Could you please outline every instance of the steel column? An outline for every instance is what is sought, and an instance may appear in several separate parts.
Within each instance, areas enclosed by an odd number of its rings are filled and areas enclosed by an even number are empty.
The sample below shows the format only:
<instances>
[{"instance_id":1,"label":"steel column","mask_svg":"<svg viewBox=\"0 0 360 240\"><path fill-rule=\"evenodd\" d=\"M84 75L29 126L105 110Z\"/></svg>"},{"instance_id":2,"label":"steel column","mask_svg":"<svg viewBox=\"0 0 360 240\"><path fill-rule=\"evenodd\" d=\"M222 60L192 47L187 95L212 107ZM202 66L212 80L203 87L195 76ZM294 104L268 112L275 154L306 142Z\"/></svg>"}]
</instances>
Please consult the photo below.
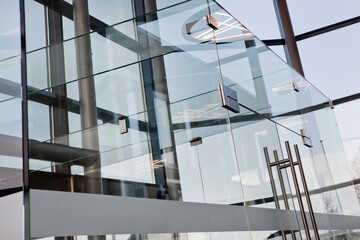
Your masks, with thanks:
<instances>
[{"instance_id":1,"label":"steel column","mask_svg":"<svg viewBox=\"0 0 360 240\"><path fill-rule=\"evenodd\" d=\"M278 20L280 31L282 36L285 40L285 52L287 60L290 66L291 66L296 70L302 75L304 76L304 72L302 66L300 56L298 50L296 41L294 33L286 0L273 0Z\"/></svg>"},{"instance_id":2,"label":"steel column","mask_svg":"<svg viewBox=\"0 0 360 240\"><path fill-rule=\"evenodd\" d=\"M91 49L90 29L88 3L87 0L73 0L73 10L75 30L76 40L76 53L77 65L80 102L80 109L81 127L83 131L89 130L89 134L85 135L84 133L82 136L82 144L83 148L98 151L99 147L97 125L97 113L95 88L93 74L93 69ZM93 156L93 157L86 159L85 170L85 176L88 177L86 188L86 192L93 193L102 193L101 174L101 165L99 156Z\"/></svg>"}]
</instances>

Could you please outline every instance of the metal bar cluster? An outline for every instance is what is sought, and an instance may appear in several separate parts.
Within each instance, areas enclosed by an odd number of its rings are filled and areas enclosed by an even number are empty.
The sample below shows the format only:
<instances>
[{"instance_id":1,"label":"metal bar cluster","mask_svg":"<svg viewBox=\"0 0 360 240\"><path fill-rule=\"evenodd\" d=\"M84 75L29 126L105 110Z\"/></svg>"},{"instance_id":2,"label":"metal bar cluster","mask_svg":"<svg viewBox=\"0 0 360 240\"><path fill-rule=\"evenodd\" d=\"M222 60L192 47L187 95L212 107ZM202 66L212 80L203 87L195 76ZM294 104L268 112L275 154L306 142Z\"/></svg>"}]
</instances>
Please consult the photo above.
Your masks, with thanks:
<instances>
[{"instance_id":1,"label":"metal bar cluster","mask_svg":"<svg viewBox=\"0 0 360 240\"><path fill-rule=\"evenodd\" d=\"M299 181L297 174L296 167L298 168L308 209L310 218L314 233L315 240L320 240L320 238L314 213L311 202L310 195L308 189L302 164L299 150L298 145L294 145L294 149L296 157L296 162L293 158L289 142L287 140L285 143L288 158L280 160L279 159L278 153L275 149L273 152L275 161L271 163L269 155L268 148L266 147L263 149L268 169L270 181L274 198L275 205L277 209L280 209L279 197L277 194L276 186L272 168L275 167L277 172L281 188L282 197L286 210L289 210L289 204L284 181L281 170L285 169L290 168L291 173L294 184L297 199L299 204L300 212L305 231L306 237L309 240L311 239L309 224L306 214L304 203L302 199L301 191ZM286 239L284 231L281 231L282 239ZM294 231L291 231L292 238L296 239Z\"/></svg>"}]
</instances>

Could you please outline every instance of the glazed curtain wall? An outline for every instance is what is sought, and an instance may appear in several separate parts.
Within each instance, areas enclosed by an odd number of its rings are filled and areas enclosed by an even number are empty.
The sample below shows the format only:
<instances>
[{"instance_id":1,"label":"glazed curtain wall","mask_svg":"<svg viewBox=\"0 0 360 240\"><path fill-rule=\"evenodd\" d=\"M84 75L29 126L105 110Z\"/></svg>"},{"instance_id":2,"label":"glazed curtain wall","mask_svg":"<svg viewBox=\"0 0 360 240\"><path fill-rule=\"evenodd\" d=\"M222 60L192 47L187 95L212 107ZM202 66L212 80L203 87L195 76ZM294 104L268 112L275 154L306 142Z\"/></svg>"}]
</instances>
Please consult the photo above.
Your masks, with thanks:
<instances>
[{"instance_id":1,"label":"glazed curtain wall","mask_svg":"<svg viewBox=\"0 0 360 240\"><path fill-rule=\"evenodd\" d=\"M301 210L296 195L293 174L289 168L278 171L272 168L275 188L280 196L282 184L288 200L286 205L283 197L279 197L279 207L274 202L274 194L263 148L268 147L273 161L272 151L277 150L280 159L289 158L284 143L289 140L292 151L295 144L299 147L314 211L320 214L359 215L360 211L328 98L282 61L241 24L214 2L202 0L182 1L74 1L30 1L26 2L26 24L29 137L29 177L31 189L167 200L289 210L298 227L284 234L305 237L300 216L290 210ZM231 112L221 106L218 88L220 83L237 92L240 113ZM244 234L253 239L260 239L285 229L257 231L249 224ZM329 219L319 232L324 238L341 234L351 234L347 229L333 230ZM300 129L304 130L307 139L311 139L311 148L303 145ZM217 20L217 26L207 23L210 16ZM101 231L99 239L107 237ZM247 218L245 209L241 217Z\"/></svg>"}]
</instances>

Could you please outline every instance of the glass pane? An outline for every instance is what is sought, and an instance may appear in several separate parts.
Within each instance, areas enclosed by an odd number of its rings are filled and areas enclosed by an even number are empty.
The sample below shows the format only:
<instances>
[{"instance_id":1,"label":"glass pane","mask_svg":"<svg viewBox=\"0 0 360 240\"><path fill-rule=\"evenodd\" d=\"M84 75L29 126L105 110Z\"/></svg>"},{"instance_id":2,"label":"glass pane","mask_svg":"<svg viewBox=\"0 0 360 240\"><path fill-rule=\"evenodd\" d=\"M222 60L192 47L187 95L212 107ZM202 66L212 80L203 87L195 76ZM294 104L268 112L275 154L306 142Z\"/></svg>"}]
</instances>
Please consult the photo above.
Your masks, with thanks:
<instances>
[{"instance_id":1,"label":"glass pane","mask_svg":"<svg viewBox=\"0 0 360 240\"><path fill-rule=\"evenodd\" d=\"M12 194L11 189L15 189L22 186L23 182L22 177L22 170L23 166L22 155L22 131L21 100L17 98L14 98L0 103L1 120L0 121L0 137L1 141L0 156L0 190L10 189L9 190Z\"/></svg>"},{"instance_id":2,"label":"glass pane","mask_svg":"<svg viewBox=\"0 0 360 240\"><path fill-rule=\"evenodd\" d=\"M5 238L14 239L22 237L23 230L22 221L23 208L22 201L23 171L22 148L22 102L20 98L21 94L21 82L20 47L20 28L19 1L6 0L1 2L2 6L0 10L0 116L0 180L0 201L2 216L0 220L1 224L2 234Z\"/></svg>"},{"instance_id":3,"label":"glass pane","mask_svg":"<svg viewBox=\"0 0 360 240\"><path fill-rule=\"evenodd\" d=\"M19 5L18 1L7 0L3 0L1 3L3 7L1 8L0 13L0 46L1 44L0 53L0 59L1 61L8 58L20 55L20 22L19 9Z\"/></svg>"},{"instance_id":4,"label":"glass pane","mask_svg":"<svg viewBox=\"0 0 360 240\"><path fill-rule=\"evenodd\" d=\"M168 7L188 1L189 0L156 0L156 4L158 9L162 9Z\"/></svg>"},{"instance_id":5,"label":"glass pane","mask_svg":"<svg viewBox=\"0 0 360 240\"><path fill-rule=\"evenodd\" d=\"M336 117L337 122L344 147L352 175L354 179L360 179L360 128L358 122L359 109L360 105L360 100L350 102L343 104L339 105L338 104L334 110Z\"/></svg>"},{"instance_id":6,"label":"glass pane","mask_svg":"<svg viewBox=\"0 0 360 240\"><path fill-rule=\"evenodd\" d=\"M47 45L46 35L45 14L45 9L44 5L40 3L33 0L25 1L26 21L26 45L27 51L31 51L36 49L41 48Z\"/></svg>"},{"instance_id":7,"label":"glass pane","mask_svg":"<svg viewBox=\"0 0 360 240\"><path fill-rule=\"evenodd\" d=\"M88 2L89 8L89 12L92 17L95 18L108 25L113 25L123 21L128 20L133 18L132 1L130 0L124 0L120 1L114 0L107 0L105 5L103 1L93 0L89 0ZM97 26L97 28L103 27L105 26Z\"/></svg>"},{"instance_id":8,"label":"glass pane","mask_svg":"<svg viewBox=\"0 0 360 240\"><path fill-rule=\"evenodd\" d=\"M233 0L218 0L217 2L225 9L229 11L233 16L250 29L257 36L261 39L273 39L280 38L280 34L276 16L274 8L272 1L264 1L260 0L252 1L238 0L235 5Z\"/></svg>"},{"instance_id":9,"label":"glass pane","mask_svg":"<svg viewBox=\"0 0 360 240\"><path fill-rule=\"evenodd\" d=\"M285 53L284 48L284 46L282 45L278 46L269 46L269 47L274 53L284 61L286 62L286 60L287 62Z\"/></svg>"}]
</instances>

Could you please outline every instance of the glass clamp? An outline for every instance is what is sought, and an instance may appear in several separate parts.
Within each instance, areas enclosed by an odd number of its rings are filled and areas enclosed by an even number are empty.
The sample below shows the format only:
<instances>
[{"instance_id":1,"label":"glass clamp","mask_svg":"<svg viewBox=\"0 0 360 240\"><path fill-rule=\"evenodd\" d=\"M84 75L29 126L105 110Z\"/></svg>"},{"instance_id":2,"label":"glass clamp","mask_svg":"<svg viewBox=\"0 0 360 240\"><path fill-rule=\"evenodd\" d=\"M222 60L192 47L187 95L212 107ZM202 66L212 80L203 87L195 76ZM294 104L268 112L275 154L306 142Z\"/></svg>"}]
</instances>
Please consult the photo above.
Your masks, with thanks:
<instances>
[{"instance_id":1,"label":"glass clamp","mask_svg":"<svg viewBox=\"0 0 360 240\"><path fill-rule=\"evenodd\" d=\"M332 100L329 100L329 107L332 109L334 109L334 105Z\"/></svg>"},{"instance_id":2,"label":"glass clamp","mask_svg":"<svg viewBox=\"0 0 360 240\"><path fill-rule=\"evenodd\" d=\"M240 107L238 101L237 92L232 89L220 83L218 88L219 90L220 99L222 107L223 107L235 113L240 113Z\"/></svg>"},{"instance_id":3,"label":"glass clamp","mask_svg":"<svg viewBox=\"0 0 360 240\"><path fill-rule=\"evenodd\" d=\"M300 91L298 85L296 83L292 83L293 88L295 92L299 92Z\"/></svg>"},{"instance_id":4,"label":"glass clamp","mask_svg":"<svg viewBox=\"0 0 360 240\"><path fill-rule=\"evenodd\" d=\"M311 138L307 136L306 131L304 129L300 129L300 132L302 139L304 145L310 148L313 147L312 143Z\"/></svg>"},{"instance_id":5,"label":"glass clamp","mask_svg":"<svg viewBox=\"0 0 360 240\"><path fill-rule=\"evenodd\" d=\"M202 138L200 137L196 137L194 138L189 141L191 146L196 146L202 144Z\"/></svg>"},{"instance_id":6,"label":"glass clamp","mask_svg":"<svg viewBox=\"0 0 360 240\"><path fill-rule=\"evenodd\" d=\"M215 18L210 15L208 15L206 16L207 20L207 24L214 30L218 30L218 22Z\"/></svg>"},{"instance_id":7,"label":"glass clamp","mask_svg":"<svg viewBox=\"0 0 360 240\"><path fill-rule=\"evenodd\" d=\"M123 117L119 119L119 122L120 134L124 134L128 132L128 119L124 117Z\"/></svg>"}]
</instances>

